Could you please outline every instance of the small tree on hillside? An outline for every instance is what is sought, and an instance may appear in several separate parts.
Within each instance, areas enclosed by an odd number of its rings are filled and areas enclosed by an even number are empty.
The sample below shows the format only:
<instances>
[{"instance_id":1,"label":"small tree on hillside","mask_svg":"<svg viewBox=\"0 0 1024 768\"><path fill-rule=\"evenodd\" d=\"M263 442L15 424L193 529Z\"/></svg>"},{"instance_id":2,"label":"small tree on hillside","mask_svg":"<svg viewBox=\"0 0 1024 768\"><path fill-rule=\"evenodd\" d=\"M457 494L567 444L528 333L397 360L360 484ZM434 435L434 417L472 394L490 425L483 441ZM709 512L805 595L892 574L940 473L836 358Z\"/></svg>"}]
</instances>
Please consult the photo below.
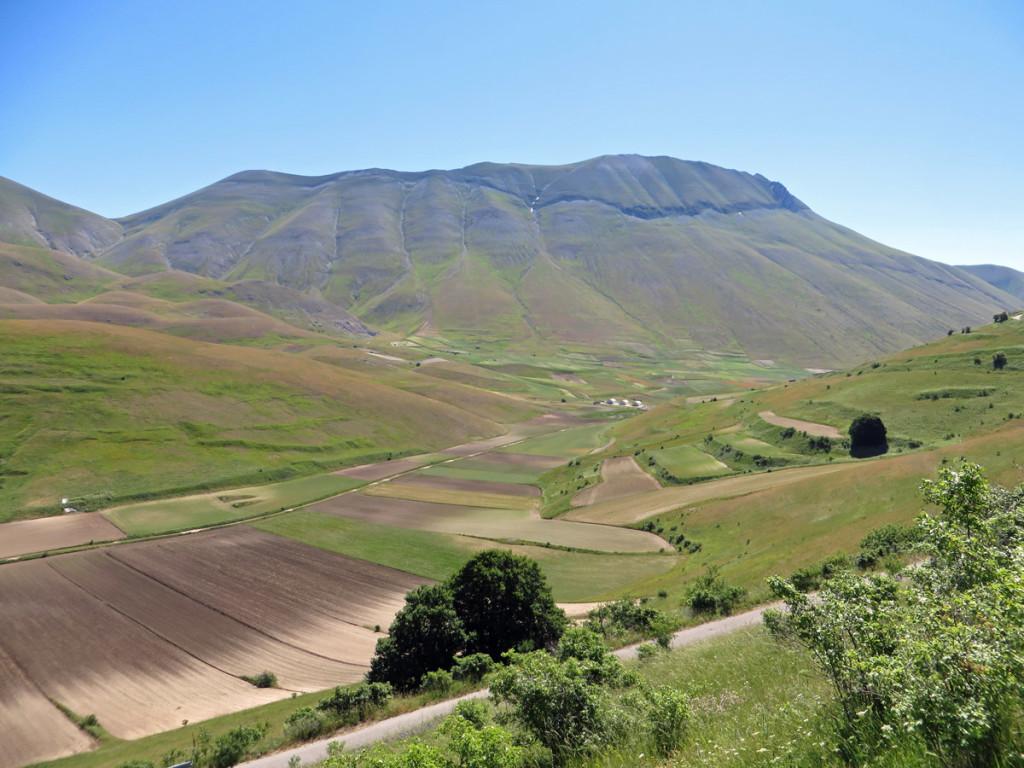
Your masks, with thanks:
<instances>
[{"instance_id":1,"label":"small tree on hillside","mask_svg":"<svg viewBox=\"0 0 1024 768\"><path fill-rule=\"evenodd\" d=\"M849 430L851 447L850 451L851 455L857 458L878 455L884 453L888 450L886 427L879 416L864 414L855 418L851 424Z\"/></svg>"},{"instance_id":2,"label":"small tree on hillside","mask_svg":"<svg viewBox=\"0 0 1024 768\"><path fill-rule=\"evenodd\" d=\"M1001 352L998 352L993 355L993 368L996 370L1001 370L1005 367L1007 363L1007 359L1005 353Z\"/></svg>"}]
</instances>

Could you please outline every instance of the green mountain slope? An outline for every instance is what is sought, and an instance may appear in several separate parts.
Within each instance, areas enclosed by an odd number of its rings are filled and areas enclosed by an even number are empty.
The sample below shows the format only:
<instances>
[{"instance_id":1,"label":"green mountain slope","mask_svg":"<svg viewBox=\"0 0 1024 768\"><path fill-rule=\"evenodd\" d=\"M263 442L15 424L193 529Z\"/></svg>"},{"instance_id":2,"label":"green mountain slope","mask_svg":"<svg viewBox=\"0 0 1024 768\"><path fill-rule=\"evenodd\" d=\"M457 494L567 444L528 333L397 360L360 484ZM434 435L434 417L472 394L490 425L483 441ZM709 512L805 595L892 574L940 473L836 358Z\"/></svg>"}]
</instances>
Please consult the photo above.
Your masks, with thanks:
<instances>
[{"instance_id":1,"label":"green mountain slope","mask_svg":"<svg viewBox=\"0 0 1024 768\"><path fill-rule=\"evenodd\" d=\"M969 265L958 267L971 274L1024 302L1024 273L1011 268L997 265Z\"/></svg>"},{"instance_id":2,"label":"green mountain slope","mask_svg":"<svg viewBox=\"0 0 1024 768\"><path fill-rule=\"evenodd\" d=\"M429 332L464 343L550 352L559 349L669 353L690 349L733 350L753 359L775 359L818 367L841 366L933 338L947 329L984 321L1011 300L1006 294L965 272L893 250L817 216L782 185L760 176L671 157L605 156L565 166L479 164L458 170L409 173L375 169L310 178L259 170L240 173L172 202L119 220L124 236L101 243L89 254L94 263L120 273L144 277L175 270L232 283L246 281L264 286L260 310L267 311L279 301L266 286L279 285L350 312L369 325L404 335Z\"/></svg>"},{"instance_id":3,"label":"green mountain slope","mask_svg":"<svg viewBox=\"0 0 1024 768\"><path fill-rule=\"evenodd\" d=\"M0 242L43 247L79 255L85 255L110 246L122 237L122 228L118 223L58 201L0 176Z\"/></svg>"}]
</instances>

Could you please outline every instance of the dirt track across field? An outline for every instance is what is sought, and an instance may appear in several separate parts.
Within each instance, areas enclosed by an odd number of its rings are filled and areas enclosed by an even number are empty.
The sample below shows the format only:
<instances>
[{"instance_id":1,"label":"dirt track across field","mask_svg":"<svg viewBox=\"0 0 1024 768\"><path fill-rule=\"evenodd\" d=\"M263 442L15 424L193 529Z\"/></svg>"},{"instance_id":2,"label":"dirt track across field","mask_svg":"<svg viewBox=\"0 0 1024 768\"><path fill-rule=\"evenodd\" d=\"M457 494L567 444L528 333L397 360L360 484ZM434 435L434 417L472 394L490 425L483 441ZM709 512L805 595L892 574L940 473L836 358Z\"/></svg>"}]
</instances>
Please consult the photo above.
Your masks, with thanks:
<instances>
[{"instance_id":1,"label":"dirt track across field","mask_svg":"<svg viewBox=\"0 0 1024 768\"><path fill-rule=\"evenodd\" d=\"M451 713L458 701L489 696L487 689L368 725L364 727L292 749L240 764L239 768L289 768L291 759L297 755L300 765L307 765L325 760L327 756L327 745L332 742L343 742L346 751L368 747L380 741L389 741L423 731ZM676 632L670 642L671 647L677 648L760 624L764 610L768 608L779 608L777 604L728 617ZM617 657L624 660L637 658L638 652L635 644L614 652Z\"/></svg>"},{"instance_id":2,"label":"dirt track across field","mask_svg":"<svg viewBox=\"0 0 1024 768\"><path fill-rule=\"evenodd\" d=\"M836 427L777 416L771 411L762 411L757 415L765 421L776 426L789 427L805 432L809 435L837 439L841 439L842 435Z\"/></svg>"}]
</instances>

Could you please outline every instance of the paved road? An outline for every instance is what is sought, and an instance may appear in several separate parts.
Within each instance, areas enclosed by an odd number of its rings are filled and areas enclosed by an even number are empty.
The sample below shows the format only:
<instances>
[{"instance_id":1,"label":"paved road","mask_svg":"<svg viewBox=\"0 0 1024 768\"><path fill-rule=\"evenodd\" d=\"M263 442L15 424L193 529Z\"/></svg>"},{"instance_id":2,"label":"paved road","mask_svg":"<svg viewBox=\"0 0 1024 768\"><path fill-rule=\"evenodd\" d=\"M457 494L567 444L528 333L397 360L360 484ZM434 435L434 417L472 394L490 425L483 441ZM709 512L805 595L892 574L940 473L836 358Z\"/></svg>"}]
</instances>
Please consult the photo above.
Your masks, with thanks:
<instances>
[{"instance_id":1,"label":"paved road","mask_svg":"<svg viewBox=\"0 0 1024 768\"><path fill-rule=\"evenodd\" d=\"M466 699L486 697L490 692L485 689L458 698L446 701L395 717L373 723L352 731L264 757L242 764L240 768L288 768L292 756L298 756L302 765L320 762L327 758L327 745L331 742L343 741L346 750L362 748L383 740L391 740L422 731L451 713L457 703ZM778 608L780 603L678 631L671 637L670 646L674 648L684 646L746 627L760 624L763 611L767 608ZM614 655L624 660L637 658L637 645L615 650Z\"/></svg>"}]
</instances>

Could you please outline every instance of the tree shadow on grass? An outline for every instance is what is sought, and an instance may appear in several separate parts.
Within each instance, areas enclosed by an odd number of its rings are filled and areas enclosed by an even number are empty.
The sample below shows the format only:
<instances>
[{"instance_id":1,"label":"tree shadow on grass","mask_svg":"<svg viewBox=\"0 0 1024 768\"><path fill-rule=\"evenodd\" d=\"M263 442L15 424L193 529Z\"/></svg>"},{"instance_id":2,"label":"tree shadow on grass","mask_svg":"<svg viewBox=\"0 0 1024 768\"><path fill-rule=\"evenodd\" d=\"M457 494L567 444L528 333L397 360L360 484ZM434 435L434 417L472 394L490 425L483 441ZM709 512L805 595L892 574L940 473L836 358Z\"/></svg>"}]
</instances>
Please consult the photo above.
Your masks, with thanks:
<instances>
[{"instance_id":1,"label":"tree shadow on grass","mask_svg":"<svg viewBox=\"0 0 1024 768\"><path fill-rule=\"evenodd\" d=\"M851 447L850 452L851 457L860 459L873 457L885 454L889 449L888 442L872 445L860 445L855 447Z\"/></svg>"}]
</instances>

